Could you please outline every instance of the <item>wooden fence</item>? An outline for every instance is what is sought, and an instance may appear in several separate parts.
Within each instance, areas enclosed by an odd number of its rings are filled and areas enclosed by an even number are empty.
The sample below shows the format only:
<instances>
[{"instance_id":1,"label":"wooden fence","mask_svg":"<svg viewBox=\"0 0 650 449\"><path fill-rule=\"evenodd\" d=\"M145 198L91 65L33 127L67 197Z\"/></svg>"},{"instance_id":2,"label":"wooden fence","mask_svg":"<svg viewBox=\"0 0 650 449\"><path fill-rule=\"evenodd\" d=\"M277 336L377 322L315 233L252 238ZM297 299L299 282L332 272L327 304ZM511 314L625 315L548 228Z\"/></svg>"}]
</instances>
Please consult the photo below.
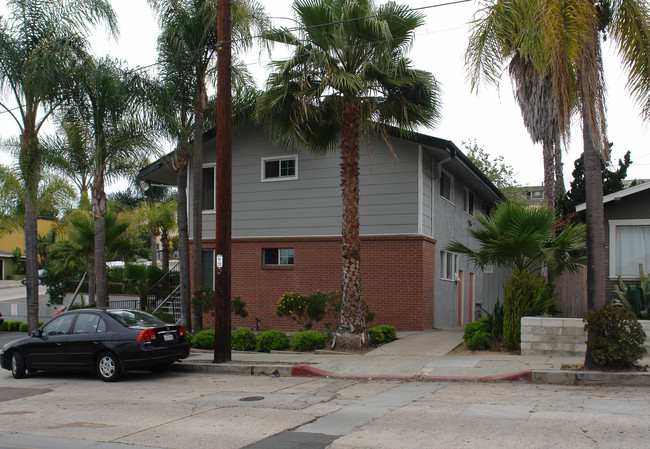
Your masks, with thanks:
<instances>
[{"instance_id":1,"label":"wooden fence","mask_svg":"<svg viewBox=\"0 0 650 449\"><path fill-rule=\"evenodd\" d=\"M555 291L557 295L557 305L560 312L558 317L569 318L584 318L587 311L587 266L580 268L579 272L566 274L559 277L556 281L556 286Z\"/></svg>"}]
</instances>

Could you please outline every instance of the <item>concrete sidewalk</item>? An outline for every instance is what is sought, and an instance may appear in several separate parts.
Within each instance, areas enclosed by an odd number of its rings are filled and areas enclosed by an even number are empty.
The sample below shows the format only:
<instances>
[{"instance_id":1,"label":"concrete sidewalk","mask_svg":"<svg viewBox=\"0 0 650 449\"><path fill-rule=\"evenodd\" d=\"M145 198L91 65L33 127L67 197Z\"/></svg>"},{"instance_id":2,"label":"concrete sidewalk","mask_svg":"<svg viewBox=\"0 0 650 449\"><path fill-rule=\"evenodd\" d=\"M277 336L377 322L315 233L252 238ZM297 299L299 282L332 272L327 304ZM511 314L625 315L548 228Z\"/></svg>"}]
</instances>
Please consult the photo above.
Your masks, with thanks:
<instances>
[{"instance_id":1,"label":"concrete sidewalk","mask_svg":"<svg viewBox=\"0 0 650 449\"><path fill-rule=\"evenodd\" d=\"M447 381L526 381L538 383L585 384L650 385L650 372L622 372L578 371L568 368L583 364L584 357L563 357L548 355L521 355L499 352L479 351L451 352L462 343L463 328L453 328L420 332L400 332L396 341L381 346L364 354L321 351L306 353L283 351L264 353L232 351L232 363L212 364L213 352L193 350L189 358L174 366L177 370L254 375L305 376L345 378ZM646 356L639 364L650 365L650 356Z\"/></svg>"}]
</instances>

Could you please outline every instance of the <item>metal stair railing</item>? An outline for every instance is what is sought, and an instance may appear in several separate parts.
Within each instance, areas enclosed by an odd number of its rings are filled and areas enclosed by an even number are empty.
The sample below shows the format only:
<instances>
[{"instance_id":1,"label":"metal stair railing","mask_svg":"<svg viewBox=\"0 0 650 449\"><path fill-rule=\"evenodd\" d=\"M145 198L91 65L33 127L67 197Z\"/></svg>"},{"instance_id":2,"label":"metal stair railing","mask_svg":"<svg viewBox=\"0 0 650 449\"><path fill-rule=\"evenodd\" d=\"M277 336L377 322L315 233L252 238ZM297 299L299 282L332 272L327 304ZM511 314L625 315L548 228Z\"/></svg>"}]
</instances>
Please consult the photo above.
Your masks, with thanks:
<instances>
[{"instance_id":1,"label":"metal stair railing","mask_svg":"<svg viewBox=\"0 0 650 449\"><path fill-rule=\"evenodd\" d=\"M159 311L164 311L173 315L176 322L178 323L181 319L180 288L179 284L166 298L157 301L153 309L152 313L155 313Z\"/></svg>"},{"instance_id":2,"label":"metal stair railing","mask_svg":"<svg viewBox=\"0 0 650 449\"><path fill-rule=\"evenodd\" d=\"M171 310L176 320L180 320L180 263L176 263L159 281L150 288L146 295L146 304L144 308L151 313L158 311L167 303L171 303ZM178 301L178 305L174 304Z\"/></svg>"}]
</instances>

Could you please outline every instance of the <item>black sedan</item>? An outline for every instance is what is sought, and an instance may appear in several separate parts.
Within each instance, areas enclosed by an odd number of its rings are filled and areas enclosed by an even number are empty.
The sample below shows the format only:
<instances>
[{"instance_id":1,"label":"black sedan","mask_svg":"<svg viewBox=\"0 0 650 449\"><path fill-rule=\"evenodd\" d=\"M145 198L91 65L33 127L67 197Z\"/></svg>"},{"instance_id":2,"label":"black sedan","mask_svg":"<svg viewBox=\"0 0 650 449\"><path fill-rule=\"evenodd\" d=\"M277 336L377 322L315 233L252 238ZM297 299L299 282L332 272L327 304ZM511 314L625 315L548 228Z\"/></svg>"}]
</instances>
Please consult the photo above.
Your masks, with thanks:
<instances>
[{"instance_id":1,"label":"black sedan","mask_svg":"<svg viewBox=\"0 0 650 449\"><path fill-rule=\"evenodd\" d=\"M29 336L6 344L0 353L0 361L2 368L11 370L14 378L24 378L26 373L41 370L74 371L95 371L105 381L113 381L118 379L122 373L135 369L149 369L153 371L161 371L174 362L188 357L190 349L184 326L167 324L151 314L139 310L121 309L80 309L59 314L35 331Z\"/></svg>"}]
</instances>

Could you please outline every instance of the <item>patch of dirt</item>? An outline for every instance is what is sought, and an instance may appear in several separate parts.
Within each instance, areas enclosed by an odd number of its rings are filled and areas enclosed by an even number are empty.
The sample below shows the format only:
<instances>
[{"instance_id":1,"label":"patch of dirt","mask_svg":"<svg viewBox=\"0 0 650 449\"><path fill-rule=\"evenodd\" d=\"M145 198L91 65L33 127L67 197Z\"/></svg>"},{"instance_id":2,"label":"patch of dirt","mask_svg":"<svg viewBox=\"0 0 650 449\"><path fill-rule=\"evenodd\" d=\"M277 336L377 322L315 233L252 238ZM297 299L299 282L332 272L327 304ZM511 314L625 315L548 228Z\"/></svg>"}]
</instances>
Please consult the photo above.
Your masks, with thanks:
<instances>
[{"instance_id":1,"label":"patch of dirt","mask_svg":"<svg viewBox=\"0 0 650 449\"><path fill-rule=\"evenodd\" d=\"M650 366L646 365L636 365L629 368L606 368L602 367L595 370L605 372L648 372ZM562 370L579 371L584 371L584 364L563 364L561 367Z\"/></svg>"},{"instance_id":2,"label":"patch of dirt","mask_svg":"<svg viewBox=\"0 0 650 449\"><path fill-rule=\"evenodd\" d=\"M496 352L507 353L517 355L521 354L519 350L514 351L507 348L503 342L498 342L494 348L487 350L472 350L468 348L465 342L464 341L445 355L457 356L468 355L484 355Z\"/></svg>"}]
</instances>

